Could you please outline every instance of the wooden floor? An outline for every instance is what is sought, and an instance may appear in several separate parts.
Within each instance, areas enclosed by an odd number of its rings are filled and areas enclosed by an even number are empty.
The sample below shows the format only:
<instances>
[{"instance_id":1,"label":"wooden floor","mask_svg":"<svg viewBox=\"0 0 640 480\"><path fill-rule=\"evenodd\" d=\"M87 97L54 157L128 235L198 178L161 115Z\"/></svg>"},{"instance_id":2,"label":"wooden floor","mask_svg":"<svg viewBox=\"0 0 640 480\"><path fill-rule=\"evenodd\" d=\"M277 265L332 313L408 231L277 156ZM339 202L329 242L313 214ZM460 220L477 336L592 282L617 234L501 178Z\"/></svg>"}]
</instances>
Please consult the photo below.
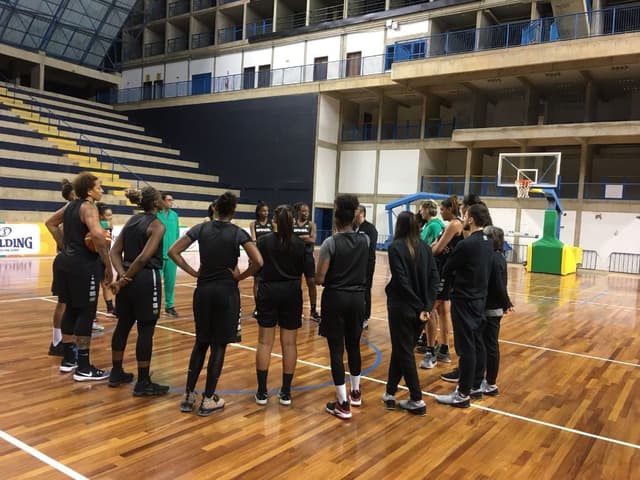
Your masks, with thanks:
<instances>
[{"instance_id":1,"label":"wooden floor","mask_svg":"<svg viewBox=\"0 0 640 480\"><path fill-rule=\"evenodd\" d=\"M253 308L250 280L242 283L244 321L242 343L229 346L218 392L227 402L225 410L205 419L179 410L193 337L191 305L194 282L180 273L176 290L178 319L162 317L155 334L152 378L173 387L167 397L139 398L131 396L131 386L112 389L105 384L74 383L70 374L58 373L59 358L47 356L54 299L50 295L51 259L0 259L0 300L2 331L0 342L0 478L206 479L249 478L490 479L640 479L640 399L639 277L581 271L569 277L525 273L522 267L510 266L510 290L517 312L502 319L502 366L499 379L500 397L481 400L465 411L437 405L432 395L451 391L452 385L439 380L439 374L449 369L450 364L419 372L428 407L427 417L414 417L401 411L386 411L381 403L390 352L384 292L388 271L386 255L379 253L374 288L373 317L363 339L363 406L354 411L352 420L344 421L324 413L324 403L334 398L326 345L313 323L305 322L299 334L299 362L294 380L293 405L282 408L274 395L266 408L254 404L256 324L249 316ZM115 321L101 318L107 330L93 339L92 358L98 367L110 367L110 340ZM274 356L269 384L274 393L280 383L280 359ZM135 336L132 332L124 366L135 372L134 349Z\"/></svg>"}]
</instances>

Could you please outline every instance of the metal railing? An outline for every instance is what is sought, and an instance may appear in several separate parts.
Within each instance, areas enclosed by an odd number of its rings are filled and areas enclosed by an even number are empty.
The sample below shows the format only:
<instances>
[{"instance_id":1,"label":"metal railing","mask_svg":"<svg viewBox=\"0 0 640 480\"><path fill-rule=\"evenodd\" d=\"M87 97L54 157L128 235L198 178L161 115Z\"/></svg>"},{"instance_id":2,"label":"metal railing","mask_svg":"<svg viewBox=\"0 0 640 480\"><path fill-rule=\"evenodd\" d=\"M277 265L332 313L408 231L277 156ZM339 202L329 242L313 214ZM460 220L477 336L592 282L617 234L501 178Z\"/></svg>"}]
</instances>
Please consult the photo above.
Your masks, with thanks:
<instances>
[{"instance_id":1,"label":"metal railing","mask_svg":"<svg viewBox=\"0 0 640 480\"><path fill-rule=\"evenodd\" d=\"M213 45L215 40L214 32L202 32L204 33L193 34L191 38L191 48L195 49L200 48L207 46Z\"/></svg>"},{"instance_id":2,"label":"metal railing","mask_svg":"<svg viewBox=\"0 0 640 480\"><path fill-rule=\"evenodd\" d=\"M144 44L144 55L145 57L163 54L165 50L164 42L160 41L161 42L153 42Z\"/></svg>"},{"instance_id":3,"label":"metal railing","mask_svg":"<svg viewBox=\"0 0 640 480\"><path fill-rule=\"evenodd\" d=\"M190 8L190 0L178 0L168 4L168 17L171 17L183 14L189 12Z\"/></svg>"},{"instance_id":4,"label":"metal railing","mask_svg":"<svg viewBox=\"0 0 640 480\"><path fill-rule=\"evenodd\" d=\"M383 123L381 130L381 140L393 140L414 139L418 139L421 137L420 126L420 121L415 122L407 121L401 124L391 123Z\"/></svg>"},{"instance_id":5,"label":"metal railing","mask_svg":"<svg viewBox=\"0 0 640 480\"><path fill-rule=\"evenodd\" d=\"M343 125L341 138L343 142L354 141L366 141L377 140L378 134L378 126L373 123L365 123L363 124L359 124Z\"/></svg>"},{"instance_id":6,"label":"metal railing","mask_svg":"<svg viewBox=\"0 0 640 480\"><path fill-rule=\"evenodd\" d=\"M505 258L508 263L513 263L522 264L527 261L528 244L510 244L507 242L505 242Z\"/></svg>"},{"instance_id":7,"label":"metal railing","mask_svg":"<svg viewBox=\"0 0 640 480\"><path fill-rule=\"evenodd\" d=\"M278 31L294 29L304 27L306 24L306 12L297 12L287 16L277 17L277 27Z\"/></svg>"},{"instance_id":8,"label":"metal railing","mask_svg":"<svg viewBox=\"0 0 640 480\"><path fill-rule=\"evenodd\" d=\"M178 37L167 40L167 53L169 53L187 50L188 46L188 41L186 36L181 36L183 37Z\"/></svg>"},{"instance_id":9,"label":"metal railing","mask_svg":"<svg viewBox=\"0 0 640 480\"><path fill-rule=\"evenodd\" d=\"M315 24L319 23L339 20L343 19L344 13L344 7L343 2L339 4L322 8L314 9L310 11L309 20L309 24Z\"/></svg>"},{"instance_id":10,"label":"metal railing","mask_svg":"<svg viewBox=\"0 0 640 480\"><path fill-rule=\"evenodd\" d=\"M242 35L243 31L242 26L234 26L232 27L224 28L217 31L218 44L222 44L240 40L242 40Z\"/></svg>"},{"instance_id":11,"label":"metal railing","mask_svg":"<svg viewBox=\"0 0 640 480\"><path fill-rule=\"evenodd\" d=\"M246 37L248 38L259 35L271 33L273 32L273 19L269 18L252 23L246 25Z\"/></svg>"},{"instance_id":12,"label":"metal railing","mask_svg":"<svg viewBox=\"0 0 640 480\"><path fill-rule=\"evenodd\" d=\"M347 13L349 17L364 15L377 12L381 12L385 10L385 0L349 0Z\"/></svg>"},{"instance_id":13,"label":"metal railing","mask_svg":"<svg viewBox=\"0 0 640 480\"><path fill-rule=\"evenodd\" d=\"M145 22L148 22L161 19L165 17L165 5L163 1L156 4L145 10L144 15Z\"/></svg>"},{"instance_id":14,"label":"metal railing","mask_svg":"<svg viewBox=\"0 0 640 480\"><path fill-rule=\"evenodd\" d=\"M102 157L108 161L97 158L102 167L103 163L111 164L111 180L114 180L117 173L115 169L116 164L134 177L136 184L136 188L139 188L141 183L151 185L119 160L114 159L111 155L85 135L82 131L73 126L64 119L60 117L48 107L40 102L38 98L32 95L27 90L18 90L19 86L10 82L4 75L0 73L0 84L6 87L7 91L7 96L15 101L18 93L27 97L33 104L28 105L30 111L37 113L42 119L46 118L47 124L49 129L54 128L60 131L64 126L64 130L72 132L78 136L77 142L81 141L88 145L84 147L89 151L83 151L83 145L79 145L79 153L84 153L90 156L94 155ZM46 116L42 114L46 112Z\"/></svg>"},{"instance_id":15,"label":"metal railing","mask_svg":"<svg viewBox=\"0 0 640 480\"><path fill-rule=\"evenodd\" d=\"M609 256L609 272L640 274L640 254L617 252L612 252Z\"/></svg>"},{"instance_id":16,"label":"metal railing","mask_svg":"<svg viewBox=\"0 0 640 480\"><path fill-rule=\"evenodd\" d=\"M216 5L216 1L214 0L193 0L193 11L196 11L212 7Z\"/></svg>"},{"instance_id":17,"label":"metal railing","mask_svg":"<svg viewBox=\"0 0 640 480\"><path fill-rule=\"evenodd\" d=\"M598 254L596 251L592 250L583 249L582 254L583 254L582 261L577 267L581 269L592 270L596 270L598 265Z\"/></svg>"}]
</instances>

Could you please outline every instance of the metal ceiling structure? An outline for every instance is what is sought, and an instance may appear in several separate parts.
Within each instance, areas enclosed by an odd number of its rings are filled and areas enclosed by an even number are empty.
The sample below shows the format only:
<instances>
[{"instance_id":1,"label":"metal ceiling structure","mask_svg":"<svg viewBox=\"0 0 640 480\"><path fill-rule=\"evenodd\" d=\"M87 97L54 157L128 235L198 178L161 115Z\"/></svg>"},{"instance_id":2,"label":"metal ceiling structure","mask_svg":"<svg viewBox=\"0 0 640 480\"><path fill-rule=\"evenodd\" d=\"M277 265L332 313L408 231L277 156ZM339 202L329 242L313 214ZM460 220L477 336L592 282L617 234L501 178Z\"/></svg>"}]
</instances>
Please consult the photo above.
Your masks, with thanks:
<instances>
[{"instance_id":1,"label":"metal ceiling structure","mask_svg":"<svg viewBox=\"0 0 640 480\"><path fill-rule=\"evenodd\" d=\"M137 0L0 0L0 43L35 51L44 51L47 55L88 67L109 71L116 69L118 63L119 49L114 47L122 27Z\"/></svg>"}]
</instances>

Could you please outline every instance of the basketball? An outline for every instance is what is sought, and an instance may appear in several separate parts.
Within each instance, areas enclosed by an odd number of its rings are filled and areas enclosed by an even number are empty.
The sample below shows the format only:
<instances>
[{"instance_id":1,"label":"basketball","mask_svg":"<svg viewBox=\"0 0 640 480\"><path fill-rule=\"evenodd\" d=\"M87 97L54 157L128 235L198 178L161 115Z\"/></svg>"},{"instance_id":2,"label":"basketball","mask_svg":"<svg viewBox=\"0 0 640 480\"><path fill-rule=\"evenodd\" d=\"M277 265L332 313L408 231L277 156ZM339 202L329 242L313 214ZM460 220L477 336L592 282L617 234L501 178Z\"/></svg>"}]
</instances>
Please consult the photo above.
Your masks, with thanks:
<instances>
[{"instance_id":1,"label":"basketball","mask_svg":"<svg viewBox=\"0 0 640 480\"><path fill-rule=\"evenodd\" d=\"M91 236L91 232L88 232L85 237L84 240L85 245L88 250L95 253L96 249ZM111 238L111 233L107 230L103 230L103 235L109 246L111 245L112 237Z\"/></svg>"}]
</instances>

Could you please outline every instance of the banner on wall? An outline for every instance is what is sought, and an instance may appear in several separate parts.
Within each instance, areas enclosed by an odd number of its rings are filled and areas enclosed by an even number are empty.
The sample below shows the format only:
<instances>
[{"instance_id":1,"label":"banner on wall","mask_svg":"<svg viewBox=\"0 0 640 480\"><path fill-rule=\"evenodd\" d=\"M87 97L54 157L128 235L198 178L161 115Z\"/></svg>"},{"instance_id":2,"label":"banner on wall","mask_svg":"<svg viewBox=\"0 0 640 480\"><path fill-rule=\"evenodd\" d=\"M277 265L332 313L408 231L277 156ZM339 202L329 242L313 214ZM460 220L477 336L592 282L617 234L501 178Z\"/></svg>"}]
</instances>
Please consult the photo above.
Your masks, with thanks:
<instances>
[{"instance_id":1,"label":"banner on wall","mask_svg":"<svg viewBox=\"0 0 640 480\"><path fill-rule=\"evenodd\" d=\"M0 224L0 255L4 256L13 255L36 255L40 254L41 230L38 224Z\"/></svg>"}]
</instances>

